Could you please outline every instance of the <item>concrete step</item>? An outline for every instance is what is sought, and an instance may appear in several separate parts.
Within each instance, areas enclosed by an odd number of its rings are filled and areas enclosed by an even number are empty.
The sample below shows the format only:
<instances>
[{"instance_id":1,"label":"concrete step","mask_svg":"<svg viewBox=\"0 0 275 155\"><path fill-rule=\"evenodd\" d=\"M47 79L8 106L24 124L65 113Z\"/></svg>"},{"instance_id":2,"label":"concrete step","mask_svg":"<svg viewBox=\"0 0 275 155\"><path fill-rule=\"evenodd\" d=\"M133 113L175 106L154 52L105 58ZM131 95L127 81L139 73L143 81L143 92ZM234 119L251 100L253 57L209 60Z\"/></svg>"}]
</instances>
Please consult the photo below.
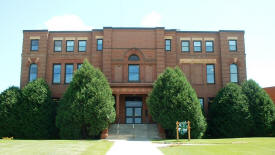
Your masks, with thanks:
<instances>
[{"instance_id":1,"label":"concrete step","mask_svg":"<svg viewBox=\"0 0 275 155\"><path fill-rule=\"evenodd\" d=\"M109 129L107 139L117 139L136 140L146 140L161 139L159 135L158 129L156 124L112 124Z\"/></svg>"}]
</instances>

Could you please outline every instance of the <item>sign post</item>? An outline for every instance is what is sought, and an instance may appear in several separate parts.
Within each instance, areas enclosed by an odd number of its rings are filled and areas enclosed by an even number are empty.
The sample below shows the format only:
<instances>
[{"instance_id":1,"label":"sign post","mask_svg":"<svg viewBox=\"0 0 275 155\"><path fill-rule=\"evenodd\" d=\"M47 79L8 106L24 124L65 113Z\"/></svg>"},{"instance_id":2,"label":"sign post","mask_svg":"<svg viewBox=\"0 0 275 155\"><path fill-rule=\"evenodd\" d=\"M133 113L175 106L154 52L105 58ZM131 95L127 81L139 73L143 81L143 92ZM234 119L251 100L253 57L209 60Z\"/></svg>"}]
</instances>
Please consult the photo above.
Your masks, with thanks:
<instances>
[{"instance_id":1,"label":"sign post","mask_svg":"<svg viewBox=\"0 0 275 155\"><path fill-rule=\"evenodd\" d=\"M177 120L176 125L176 130L177 136L177 140L179 140L179 122Z\"/></svg>"},{"instance_id":2,"label":"sign post","mask_svg":"<svg viewBox=\"0 0 275 155\"><path fill-rule=\"evenodd\" d=\"M190 142L191 136L190 132L191 133L190 121L178 122L177 120L176 125L176 130L177 136L177 140L179 140L179 134L184 135L186 133L188 133L188 139Z\"/></svg>"},{"instance_id":3,"label":"sign post","mask_svg":"<svg viewBox=\"0 0 275 155\"><path fill-rule=\"evenodd\" d=\"M190 133L190 128L191 130L190 125L190 121L188 121L188 140L190 141L191 138Z\"/></svg>"}]
</instances>

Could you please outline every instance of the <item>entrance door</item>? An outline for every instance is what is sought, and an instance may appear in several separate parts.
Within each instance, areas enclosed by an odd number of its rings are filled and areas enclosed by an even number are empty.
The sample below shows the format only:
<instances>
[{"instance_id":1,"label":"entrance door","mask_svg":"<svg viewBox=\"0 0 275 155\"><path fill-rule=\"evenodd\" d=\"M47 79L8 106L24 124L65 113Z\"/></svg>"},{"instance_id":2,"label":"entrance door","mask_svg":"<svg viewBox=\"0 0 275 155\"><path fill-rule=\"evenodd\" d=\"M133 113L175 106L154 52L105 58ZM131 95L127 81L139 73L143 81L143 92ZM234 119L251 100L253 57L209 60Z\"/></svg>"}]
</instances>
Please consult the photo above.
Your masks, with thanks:
<instances>
[{"instance_id":1,"label":"entrance door","mask_svg":"<svg viewBox=\"0 0 275 155\"><path fill-rule=\"evenodd\" d=\"M141 98L140 100L127 100L126 98L126 123L129 124L138 124L142 123L142 102Z\"/></svg>"}]
</instances>

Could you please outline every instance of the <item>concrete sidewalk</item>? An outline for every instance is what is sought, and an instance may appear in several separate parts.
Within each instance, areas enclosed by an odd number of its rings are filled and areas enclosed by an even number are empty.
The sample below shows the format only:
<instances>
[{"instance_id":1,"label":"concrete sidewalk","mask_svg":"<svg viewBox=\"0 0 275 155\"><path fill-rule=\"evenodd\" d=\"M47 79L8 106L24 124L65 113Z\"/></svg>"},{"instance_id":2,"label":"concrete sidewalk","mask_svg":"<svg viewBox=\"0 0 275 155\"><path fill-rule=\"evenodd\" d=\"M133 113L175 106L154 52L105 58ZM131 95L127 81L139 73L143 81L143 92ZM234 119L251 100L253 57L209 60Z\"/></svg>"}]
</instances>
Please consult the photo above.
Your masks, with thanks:
<instances>
[{"instance_id":1,"label":"concrete sidewalk","mask_svg":"<svg viewBox=\"0 0 275 155\"><path fill-rule=\"evenodd\" d=\"M146 154L155 155L163 155L163 154L157 147L157 145L155 145L150 141L136 141L118 140L111 140L109 141L114 141L115 143L107 153L107 155L148 155Z\"/></svg>"}]
</instances>

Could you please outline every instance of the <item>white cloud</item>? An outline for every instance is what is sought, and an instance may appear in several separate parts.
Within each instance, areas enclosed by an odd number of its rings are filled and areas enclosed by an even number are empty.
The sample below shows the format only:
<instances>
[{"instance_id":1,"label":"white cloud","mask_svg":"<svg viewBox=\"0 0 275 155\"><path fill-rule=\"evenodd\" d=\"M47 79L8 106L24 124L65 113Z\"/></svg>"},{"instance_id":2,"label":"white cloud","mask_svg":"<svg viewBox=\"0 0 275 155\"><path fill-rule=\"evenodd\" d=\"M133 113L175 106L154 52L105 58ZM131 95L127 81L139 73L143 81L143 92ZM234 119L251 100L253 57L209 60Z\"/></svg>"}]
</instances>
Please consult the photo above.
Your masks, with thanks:
<instances>
[{"instance_id":1,"label":"white cloud","mask_svg":"<svg viewBox=\"0 0 275 155\"><path fill-rule=\"evenodd\" d=\"M49 20L45 22L46 27L47 25L48 30L52 30L56 31L61 30L91 30L92 28L91 26L85 25L81 18L79 16L73 15L64 15L60 16L55 16L50 19Z\"/></svg>"},{"instance_id":2,"label":"white cloud","mask_svg":"<svg viewBox=\"0 0 275 155\"><path fill-rule=\"evenodd\" d=\"M160 26L161 18L162 18L160 14L154 11L152 11L152 12L148 14L144 17L143 18L141 22L141 25L147 27L153 27Z\"/></svg>"}]
</instances>

